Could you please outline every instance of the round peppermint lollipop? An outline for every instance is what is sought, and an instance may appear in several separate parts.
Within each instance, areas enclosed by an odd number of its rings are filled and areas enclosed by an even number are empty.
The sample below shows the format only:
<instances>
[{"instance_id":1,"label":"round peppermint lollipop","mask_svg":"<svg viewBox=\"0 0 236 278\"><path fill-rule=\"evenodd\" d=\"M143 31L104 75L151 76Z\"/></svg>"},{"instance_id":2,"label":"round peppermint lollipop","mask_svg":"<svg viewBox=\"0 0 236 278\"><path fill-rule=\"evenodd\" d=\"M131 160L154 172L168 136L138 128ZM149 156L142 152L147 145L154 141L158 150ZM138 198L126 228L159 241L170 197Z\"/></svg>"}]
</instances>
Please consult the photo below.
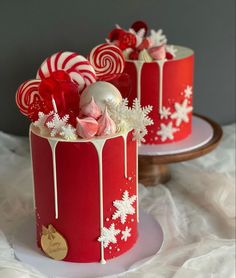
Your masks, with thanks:
<instances>
[{"instance_id":1,"label":"round peppermint lollipop","mask_svg":"<svg viewBox=\"0 0 236 278\"><path fill-rule=\"evenodd\" d=\"M99 80L108 81L118 77L122 72L123 72L125 63L124 58L122 52L117 46L104 43L106 44L101 44L92 49L92 50L89 55L88 59L91 64L93 67Z\"/></svg>"},{"instance_id":2,"label":"round peppermint lollipop","mask_svg":"<svg viewBox=\"0 0 236 278\"><path fill-rule=\"evenodd\" d=\"M16 95L16 103L19 109L22 114L28 116L28 112L29 108L34 102L36 99L39 103L41 99L41 98L39 94L39 86L41 82L41 80L35 80L37 79L33 80L30 80L26 81L22 84L21 84L17 90ZM37 95L37 99L36 97Z\"/></svg>"},{"instance_id":3,"label":"round peppermint lollipop","mask_svg":"<svg viewBox=\"0 0 236 278\"><path fill-rule=\"evenodd\" d=\"M73 52L58 52L47 58L42 64L39 69L37 73L37 79L44 79L48 77L53 73L59 71L63 71L67 73L70 77L72 81L78 85L80 92L87 86L95 82L96 80L96 74L94 69L86 58Z\"/></svg>"}]
</instances>

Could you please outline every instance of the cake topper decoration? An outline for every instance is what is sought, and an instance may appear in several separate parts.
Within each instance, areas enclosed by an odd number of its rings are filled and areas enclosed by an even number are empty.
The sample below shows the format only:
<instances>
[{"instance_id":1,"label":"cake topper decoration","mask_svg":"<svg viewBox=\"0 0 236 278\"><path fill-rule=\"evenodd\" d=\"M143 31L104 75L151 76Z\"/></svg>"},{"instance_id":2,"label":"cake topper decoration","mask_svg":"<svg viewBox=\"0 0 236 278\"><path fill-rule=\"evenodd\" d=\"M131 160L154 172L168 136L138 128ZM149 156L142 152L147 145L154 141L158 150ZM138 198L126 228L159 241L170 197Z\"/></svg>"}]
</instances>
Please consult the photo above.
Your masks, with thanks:
<instances>
[{"instance_id":1,"label":"cake topper decoration","mask_svg":"<svg viewBox=\"0 0 236 278\"><path fill-rule=\"evenodd\" d=\"M103 80L109 80L114 82L117 78L121 79L124 68L124 58L122 52L117 46L109 44L101 44L94 48L89 55L88 60L82 56L72 52L58 52L47 58L40 67L37 73L37 79L28 81L22 84L18 89L16 95L16 102L21 112L32 120L35 128L38 128L39 133L43 136L55 137L71 141L77 140L81 138L89 140L97 136L110 136L120 132L127 132L133 129L134 139L140 142L146 133L146 126L152 124L152 120L146 116L151 111L151 107L141 109L140 105L135 105L131 108L123 105L120 91L112 84ZM122 118L120 122L116 122L117 113L121 113Z\"/></svg>"},{"instance_id":2,"label":"cake topper decoration","mask_svg":"<svg viewBox=\"0 0 236 278\"><path fill-rule=\"evenodd\" d=\"M157 60L161 60L165 59L169 60L174 58L177 50L171 45L167 45L167 38L163 33L162 29L156 30L151 29L149 35L147 24L143 21L135 21L128 30L123 29L118 25L109 33L108 38L106 42L110 44L115 45L122 50L124 55L127 60L141 60L147 62L151 62ZM145 50L145 52L142 51Z\"/></svg>"}]
</instances>

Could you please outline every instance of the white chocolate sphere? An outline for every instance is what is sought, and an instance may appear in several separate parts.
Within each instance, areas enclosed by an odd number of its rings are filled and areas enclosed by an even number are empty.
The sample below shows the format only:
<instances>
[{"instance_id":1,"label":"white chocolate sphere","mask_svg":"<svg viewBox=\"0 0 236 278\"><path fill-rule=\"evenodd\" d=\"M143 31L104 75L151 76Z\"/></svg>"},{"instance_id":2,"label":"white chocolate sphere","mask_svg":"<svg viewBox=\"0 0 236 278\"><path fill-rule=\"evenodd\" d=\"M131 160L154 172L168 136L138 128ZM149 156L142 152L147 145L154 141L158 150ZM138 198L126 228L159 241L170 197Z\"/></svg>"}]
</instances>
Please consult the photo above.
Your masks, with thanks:
<instances>
[{"instance_id":1,"label":"white chocolate sphere","mask_svg":"<svg viewBox=\"0 0 236 278\"><path fill-rule=\"evenodd\" d=\"M94 83L90 85L85 89L81 95L80 100L80 108L90 103L93 96L95 102L100 108L103 112L105 110L106 102L106 101L110 100L114 102L115 104L119 104L122 100L122 97L119 91L115 86L110 83L102 81L100 81Z\"/></svg>"}]
</instances>

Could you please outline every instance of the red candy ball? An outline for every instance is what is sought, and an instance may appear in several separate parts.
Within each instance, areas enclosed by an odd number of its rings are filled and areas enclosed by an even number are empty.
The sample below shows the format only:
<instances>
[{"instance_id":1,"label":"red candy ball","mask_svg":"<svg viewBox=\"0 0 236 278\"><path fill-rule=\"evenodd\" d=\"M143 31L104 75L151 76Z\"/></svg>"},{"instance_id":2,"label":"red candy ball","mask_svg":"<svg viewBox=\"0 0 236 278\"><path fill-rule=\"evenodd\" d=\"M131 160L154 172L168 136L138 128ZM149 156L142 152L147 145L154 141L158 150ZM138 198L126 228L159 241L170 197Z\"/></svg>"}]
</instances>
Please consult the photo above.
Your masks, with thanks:
<instances>
[{"instance_id":1,"label":"red candy ball","mask_svg":"<svg viewBox=\"0 0 236 278\"><path fill-rule=\"evenodd\" d=\"M120 35L123 33L125 33L125 31L121 29L120 29L116 28L118 29L114 29L109 33L108 37L110 40L112 42L116 40L119 40Z\"/></svg>"},{"instance_id":2,"label":"red candy ball","mask_svg":"<svg viewBox=\"0 0 236 278\"><path fill-rule=\"evenodd\" d=\"M139 51L137 50L133 50L129 55L129 59L132 60L138 60L139 55Z\"/></svg>"},{"instance_id":3,"label":"red candy ball","mask_svg":"<svg viewBox=\"0 0 236 278\"><path fill-rule=\"evenodd\" d=\"M174 57L170 52L166 52L166 59L169 60L173 59Z\"/></svg>"},{"instance_id":4,"label":"red candy ball","mask_svg":"<svg viewBox=\"0 0 236 278\"><path fill-rule=\"evenodd\" d=\"M133 23L131 27L135 32L137 32L141 29L144 29L145 31L144 37L145 35L146 37L148 28L147 24L143 21L137 21Z\"/></svg>"}]
</instances>

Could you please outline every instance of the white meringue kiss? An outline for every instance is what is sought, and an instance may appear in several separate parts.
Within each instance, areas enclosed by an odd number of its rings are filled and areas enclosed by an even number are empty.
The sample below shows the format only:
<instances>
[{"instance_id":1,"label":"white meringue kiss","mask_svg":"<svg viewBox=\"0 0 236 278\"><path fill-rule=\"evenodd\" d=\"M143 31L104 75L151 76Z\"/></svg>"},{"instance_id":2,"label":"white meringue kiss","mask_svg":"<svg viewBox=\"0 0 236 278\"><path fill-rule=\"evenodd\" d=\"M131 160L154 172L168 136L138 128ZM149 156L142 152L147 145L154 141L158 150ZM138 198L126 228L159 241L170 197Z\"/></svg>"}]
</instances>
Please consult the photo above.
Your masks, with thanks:
<instances>
[{"instance_id":1,"label":"white meringue kiss","mask_svg":"<svg viewBox=\"0 0 236 278\"><path fill-rule=\"evenodd\" d=\"M97 135L103 136L104 135L111 135L116 133L116 126L114 122L110 117L107 111L107 109L106 107L104 113L98 121L99 126L98 129Z\"/></svg>"},{"instance_id":2,"label":"white meringue kiss","mask_svg":"<svg viewBox=\"0 0 236 278\"><path fill-rule=\"evenodd\" d=\"M81 119L77 118L77 124L76 128L77 134L81 137L85 139L90 139L94 137L97 133L98 129L98 123L94 118L90 117L88 117Z\"/></svg>"},{"instance_id":3,"label":"white meringue kiss","mask_svg":"<svg viewBox=\"0 0 236 278\"><path fill-rule=\"evenodd\" d=\"M148 49L144 49L140 51L138 59L139 60L146 62L152 62L153 60L151 56L147 50Z\"/></svg>"},{"instance_id":4,"label":"white meringue kiss","mask_svg":"<svg viewBox=\"0 0 236 278\"><path fill-rule=\"evenodd\" d=\"M95 103L94 98L92 95L91 101L87 104L83 105L81 109L82 114L88 117L93 117L91 118L98 119L101 115L101 110L97 104Z\"/></svg>"}]
</instances>

